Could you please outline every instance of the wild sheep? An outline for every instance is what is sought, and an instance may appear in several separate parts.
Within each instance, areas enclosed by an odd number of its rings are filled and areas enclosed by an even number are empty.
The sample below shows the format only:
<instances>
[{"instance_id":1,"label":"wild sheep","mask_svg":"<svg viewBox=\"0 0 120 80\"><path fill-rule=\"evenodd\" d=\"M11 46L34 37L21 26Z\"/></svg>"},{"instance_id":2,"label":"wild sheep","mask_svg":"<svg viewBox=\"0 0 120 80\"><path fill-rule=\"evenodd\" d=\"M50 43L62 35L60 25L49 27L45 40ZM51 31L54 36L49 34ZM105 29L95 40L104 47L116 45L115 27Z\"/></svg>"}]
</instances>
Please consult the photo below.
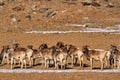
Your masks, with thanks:
<instances>
[{"instance_id":1,"label":"wild sheep","mask_svg":"<svg viewBox=\"0 0 120 80\"><path fill-rule=\"evenodd\" d=\"M60 51L59 52L57 51L58 52L54 54L54 56L55 68L57 68L58 70L60 64L61 68L61 69L65 69L66 67L66 57L64 52Z\"/></svg>"},{"instance_id":2,"label":"wild sheep","mask_svg":"<svg viewBox=\"0 0 120 80\"><path fill-rule=\"evenodd\" d=\"M111 50L107 50L106 57L106 64L104 65L109 66L110 64L110 62Z\"/></svg>"},{"instance_id":3,"label":"wild sheep","mask_svg":"<svg viewBox=\"0 0 120 80\"><path fill-rule=\"evenodd\" d=\"M59 69L58 68L58 64L59 65L63 66L61 65L65 66L64 61L65 63L64 57L65 59L65 54L67 54L63 52L58 48L59 47L53 46L49 48L47 46L46 47L44 43L44 45L42 44L41 43L40 49L42 57L45 62L45 67L48 68L51 60L54 62L55 68ZM47 61L49 61L49 64L47 64Z\"/></svg>"},{"instance_id":4,"label":"wild sheep","mask_svg":"<svg viewBox=\"0 0 120 80\"><path fill-rule=\"evenodd\" d=\"M7 62L9 65L9 56L8 52L9 48L9 45L5 46L3 46L2 49L0 56L1 56L1 62L2 64L5 60L5 58Z\"/></svg>"},{"instance_id":5,"label":"wild sheep","mask_svg":"<svg viewBox=\"0 0 120 80\"><path fill-rule=\"evenodd\" d=\"M101 50L89 49L89 46L83 46L83 52L85 57L90 60L90 65L92 70L93 66L93 60L99 60L101 63L101 71L104 67L104 61L106 57L107 52L103 50Z\"/></svg>"},{"instance_id":6,"label":"wild sheep","mask_svg":"<svg viewBox=\"0 0 120 80\"><path fill-rule=\"evenodd\" d=\"M74 62L77 57L80 62L80 66L84 66L82 65L83 57L83 52L78 48L72 45L71 45L66 44L65 46L63 42L57 42L56 46L62 50L62 51L66 53L66 59L67 61L67 57L70 56L72 58L71 67L74 65ZM75 63L76 65L77 60Z\"/></svg>"},{"instance_id":7,"label":"wild sheep","mask_svg":"<svg viewBox=\"0 0 120 80\"><path fill-rule=\"evenodd\" d=\"M45 67L48 68L47 61L49 61L49 63L52 58L52 53L51 53L49 48L48 48L47 44L41 44L39 48L41 57L42 57L42 59L45 63Z\"/></svg>"},{"instance_id":8,"label":"wild sheep","mask_svg":"<svg viewBox=\"0 0 120 80\"><path fill-rule=\"evenodd\" d=\"M22 47L21 48L19 43L15 43L17 44L13 44L13 47L14 51L26 51L27 49Z\"/></svg>"},{"instance_id":9,"label":"wild sheep","mask_svg":"<svg viewBox=\"0 0 120 80\"><path fill-rule=\"evenodd\" d=\"M15 65L16 63L16 61L18 61L20 65L21 63L23 66L22 62L23 64L23 58L25 63L26 58L27 59L28 59L30 66L32 64L31 57L33 53L33 51L31 49L21 48L17 45L19 44L14 44L14 46L15 47L11 48L8 46L3 46L3 48L1 52L3 55L3 62L6 58L7 59L7 63L11 63L11 69L13 64ZM24 53L24 54L23 55L23 53ZM22 69L22 66L21 67Z\"/></svg>"},{"instance_id":10,"label":"wild sheep","mask_svg":"<svg viewBox=\"0 0 120 80\"><path fill-rule=\"evenodd\" d=\"M23 63L25 65L25 69L27 64L26 60L30 61L29 62L29 64L31 67L33 63L32 62L31 57L33 53L33 50L29 49L28 49L25 51L20 50L22 51L9 51L9 55L11 62L11 69L13 69L12 65L14 64L15 65L17 60L18 62L19 60L19 64L21 64L21 70L23 67Z\"/></svg>"},{"instance_id":11,"label":"wild sheep","mask_svg":"<svg viewBox=\"0 0 120 80\"><path fill-rule=\"evenodd\" d=\"M72 59L72 61L71 65L72 63L71 68L74 64L74 60L77 58L78 58L80 66L83 66L82 61L83 63L83 52L77 47L72 45L68 45L69 49L68 47L69 51L68 52L68 57L69 55ZM76 65L77 60L75 63Z\"/></svg>"},{"instance_id":12,"label":"wild sheep","mask_svg":"<svg viewBox=\"0 0 120 80\"><path fill-rule=\"evenodd\" d=\"M32 57L33 53L33 50L28 48L29 49L21 47L20 48L20 44L18 43L14 44L13 45L14 52L18 52L21 51L25 52L26 56L27 60L28 59L30 67L31 66L33 65L33 61L31 57Z\"/></svg>"},{"instance_id":13,"label":"wild sheep","mask_svg":"<svg viewBox=\"0 0 120 80\"><path fill-rule=\"evenodd\" d=\"M120 68L120 52L117 48L117 46L113 45L111 45L111 49L110 53L111 51L110 57L109 61L110 59L110 65L112 66L113 64L114 67L117 66L117 68Z\"/></svg>"},{"instance_id":14,"label":"wild sheep","mask_svg":"<svg viewBox=\"0 0 120 80\"><path fill-rule=\"evenodd\" d=\"M41 57L40 52L40 50L38 49L33 49L33 45L28 45L28 48L33 50L32 56L31 57L32 61L32 65L35 65L35 61L36 59Z\"/></svg>"},{"instance_id":15,"label":"wild sheep","mask_svg":"<svg viewBox=\"0 0 120 80\"><path fill-rule=\"evenodd\" d=\"M58 69L59 64L60 65L62 70L64 68L65 70L66 65L65 67L66 61L66 54L68 53L63 52L61 49L56 47L57 46L52 46L51 48L53 60L54 60L55 69Z\"/></svg>"},{"instance_id":16,"label":"wild sheep","mask_svg":"<svg viewBox=\"0 0 120 80\"><path fill-rule=\"evenodd\" d=\"M9 54L11 57L11 69L13 69L16 64L16 61L19 61L21 64L21 70L23 67L24 64L26 69L26 63L25 58L26 60L26 55L24 51L20 51L14 52L15 51L9 53L11 54Z\"/></svg>"}]
</instances>

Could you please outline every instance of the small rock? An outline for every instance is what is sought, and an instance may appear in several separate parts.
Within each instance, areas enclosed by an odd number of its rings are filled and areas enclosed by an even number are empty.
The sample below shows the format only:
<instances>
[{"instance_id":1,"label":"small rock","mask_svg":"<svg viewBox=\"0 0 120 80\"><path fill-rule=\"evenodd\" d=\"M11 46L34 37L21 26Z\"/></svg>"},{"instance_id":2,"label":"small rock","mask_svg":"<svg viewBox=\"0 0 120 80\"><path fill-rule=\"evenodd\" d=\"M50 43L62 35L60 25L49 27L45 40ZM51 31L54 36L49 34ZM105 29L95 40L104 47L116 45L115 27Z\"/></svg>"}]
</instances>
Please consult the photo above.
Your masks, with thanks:
<instances>
[{"instance_id":1,"label":"small rock","mask_svg":"<svg viewBox=\"0 0 120 80\"><path fill-rule=\"evenodd\" d=\"M14 14L10 15L10 17L12 22L16 22L17 21L16 16L17 15Z\"/></svg>"},{"instance_id":2,"label":"small rock","mask_svg":"<svg viewBox=\"0 0 120 80\"><path fill-rule=\"evenodd\" d=\"M92 2L92 6L98 7L101 6L98 2Z\"/></svg>"},{"instance_id":3,"label":"small rock","mask_svg":"<svg viewBox=\"0 0 120 80\"><path fill-rule=\"evenodd\" d=\"M43 13L49 10L51 8L40 8L39 11L41 13Z\"/></svg>"},{"instance_id":4,"label":"small rock","mask_svg":"<svg viewBox=\"0 0 120 80\"><path fill-rule=\"evenodd\" d=\"M82 5L85 6L93 6L97 7L101 6L98 2L90 0L82 2Z\"/></svg>"},{"instance_id":5,"label":"small rock","mask_svg":"<svg viewBox=\"0 0 120 80\"><path fill-rule=\"evenodd\" d=\"M10 14L10 18L15 18L16 16L16 14L12 14L11 16Z\"/></svg>"},{"instance_id":6,"label":"small rock","mask_svg":"<svg viewBox=\"0 0 120 80\"><path fill-rule=\"evenodd\" d=\"M6 4L4 2L0 2L0 7L2 7Z\"/></svg>"},{"instance_id":7,"label":"small rock","mask_svg":"<svg viewBox=\"0 0 120 80\"><path fill-rule=\"evenodd\" d=\"M11 18L12 22L16 22L17 21L16 18L12 18L12 20Z\"/></svg>"},{"instance_id":8,"label":"small rock","mask_svg":"<svg viewBox=\"0 0 120 80\"><path fill-rule=\"evenodd\" d=\"M90 0L86 0L82 2L81 2L83 6L88 6L92 4L92 1Z\"/></svg>"},{"instance_id":9,"label":"small rock","mask_svg":"<svg viewBox=\"0 0 120 80\"><path fill-rule=\"evenodd\" d=\"M50 11L48 12L47 13L44 17L46 18L50 18L54 16L55 15L57 14L53 11Z\"/></svg>"},{"instance_id":10,"label":"small rock","mask_svg":"<svg viewBox=\"0 0 120 80\"><path fill-rule=\"evenodd\" d=\"M33 10L27 10L26 13L28 14L32 14L33 12Z\"/></svg>"},{"instance_id":11,"label":"small rock","mask_svg":"<svg viewBox=\"0 0 120 80\"><path fill-rule=\"evenodd\" d=\"M26 18L26 20L31 20L31 16L29 15L27 15Z\"/></svg>"},{"instance_id":12,"label":"small rock","mask_svg":"<svg viewBox=\"0 0 120 80\"><path fill-rule=\"evenodd\" d=\"M109 2L107 6L107 7L111 8L116 6L113 4L113 3Z\"/></svg>"},{"instance_id":13,"label":"small rock","mask_svg":"<svg viewBox=\"0 0 120 80\"><path fill-rule=\"evenodd\" d=\"M32 10L36 10L37 6L35 5L33 5L31 6Z\"/></svg>"},{"instance_id":14,"label":"small rock","mask_svg":"<svg viewBox=\"0 0 120 80\"><path fill-rule=\"evenodd\" d=\"M20 6L17 6L13 8L11 8L15 11L20 11L24 10L24 7L22 5L18 5Z\"/></svg>"}]
</instances>

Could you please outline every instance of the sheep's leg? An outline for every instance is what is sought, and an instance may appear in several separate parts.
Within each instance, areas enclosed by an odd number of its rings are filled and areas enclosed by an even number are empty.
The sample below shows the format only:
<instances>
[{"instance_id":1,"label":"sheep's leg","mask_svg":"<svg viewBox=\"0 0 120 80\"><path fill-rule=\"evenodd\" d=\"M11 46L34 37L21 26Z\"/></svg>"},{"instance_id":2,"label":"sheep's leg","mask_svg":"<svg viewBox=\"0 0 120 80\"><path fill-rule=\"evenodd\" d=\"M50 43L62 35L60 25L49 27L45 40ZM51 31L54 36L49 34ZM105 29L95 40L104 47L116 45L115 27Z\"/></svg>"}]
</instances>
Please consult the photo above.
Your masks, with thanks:
<instances>
[{"instance_id":1,"label":"sheep's leg","mask_svg":"<svg viewBox=\"0 0 120 80\"><path fill-rule=\"evenodd\" d=\"M63 69L67 68L66 67L66 60L63 60Z\"/></svg>"},{"instance_id":2,"label":"sheep's leg","mask_svg":"<svg viewBox=\"0 0 120 80\"><path fill-rule=\"evenodd\" d=\"M78 54L78 58L80 66L81 68L81 60L79 55Z\"/></svg>"},{"instance_id":3,"label":"sheep's leg","mask_svg":"<svg viewBox=\"0 0 120 80\"><path fill-rule=\"evenodd\" d=\"M113 66L116 67L116 64L117 62L114 58L114 62Z\"/></svg>"},{"instance_id":4,"label":"sheep's leg","mask_svg":"<svg viewBox=\"0 0 120 80\"><path fill-rule=\"evenodd\" d=\"M65 64L63 64L63 69L65 69Z\"/></svg>"},{"instance_id":5,"label":"sheep's leg","mask_svg":"<svg viewBox=\"0 0 120 80\"><path fill-rule=\"evenodd\" d=\"M47 68L47 59L45 57L45 68Z\"/></svg>"},{"instance_id":6,"label":"sheep's leg","mask_svg":"<svg viewBox=\"0 0 120 80\"><path fill-rule=\"evenodd\" d=\"M118 68L120 68L120 60L118 60Z\"/></svg>"},{"instance_id":7,"label":"sheep's leg","mask_svg":"<svg viewBox=\"0 0 120 80\"><path fill-rule=\"evenodd\" d=\"M74 58L75 57L71 56L72 60L71 67L72 68L74 64Z\"/></svg>"},{"instance_id":8,"label":"sheep's leg","mask_svg":"<svg viewBox=\"0 0 120 80\"><path fill-rule=\"evenodd\" d=\"M11 58L11 69L13 69L13 58Z\"/></svg>"},{"instance_id":9,"label":"sheep's leg","mask_svg":"<svg viewBox=\"0 0 120 80\"><path fill-rule=\"evenodd\" d=\"M33 58L31 58L30 61L30 66L32 67L34 63L33 62Z\"/></svg>"},{"instance_id":10,"label":"sheep's leg","mask_svg":"<svg viewBox=\"0 0 120 80\"><path fill-rule=\"evenodd\" d=\"M65 56L65 64L67 64L67 56Z\"/></svg>"},{"instance_id":11,"label":"sheep's leg","mask_svg":"<svg viewBox=\"0 0 120 80\"><path fill-rule=\"evenodd\" d=\"M101 69L102 71L104 66L103 59L100 60L101 64Z\"/></svg>"},{"instance_id":12,"label":"sheep's leg","mask_svg":"<svg viewBox=\"0 0 120 80\"><path fill-rule=\"evenodd\" d=\"M11 64L9 62L9 56L7 54L7 64Z\"/></svg>"},{"instance_id":13,"label":"sheep's leg","mask_svg":"<svg viewBox=\"0 0 120 80\"><path fill-rule=\"evenodd\" d=\"M28 63L31 68L32 66L32 58L28 58Z\"/></svg>"},{"instance_id":14,"label":"sheep's leg","mask_svg":"<svg viewBox=\"0 0 120 80\"><path fill-rule=\"evenodd\" d=\"M36 65L35 60L34 58L33 61L33 65Z\"/></svg>"},{"instance_id":15,"label":"sheep's leg","mask_svg":"<svg viewBox=\"0 0 120 80\"><path fill-rule=\"evenodd\" d=\"M80 66L84 67L82 66L84 66L83 63L83 55L80 59Z\"/></svg>"},{"instance_id":16,"label":"sheep's leg","mask_svg":"<svg viewBox=\"0 0 120 80\"><path fill-rule=\"evenodd\" d=\"M21 65L21 61L19 61L18 63L19 67Z\"/></svg>"},{"instance_id":17,"label":"sheep's leg","mask_svg":"<svg viewBox=\"0 0 120 80\"><path fill-rule=\"evenodd\" d=\"M90 60L91 70L93 67L93 59L91 57Z\"/></svg>"},{"instance_id":18,"label":"sheep's leg","mask_svg":"<svg viewBox=\"0 0 120 80\"><path fill-rule=\"evenodd\" d=\"M63 68L62 63L60 63L61 70Z\"/></svg>"},{"instance_id":19,"label":"sheep's leg","mask_svg":"<svg viewBox=\"0 0 120 80\"><path fill-rule=\"evenodd\" d=\"M1 63L4 64L5 59L5 55L4 53L3 58Z\"/></svg>"},{"instance_id":20,"label":"sheep's leg","mask_svg":"<svg viewBox=\"0 0 120 80\"><path fill-rule=\"evenodd\" d=\"M47 59L45 59L45 68L47 68Z\"/></svg>"},{"instance_id":21,"label":"sheep's leg","mask_svg":"<svg viewBox=\"0 0 120 80\"><path fill-rule=\"evenodd\" d=\"M120 66L120 60L118 60L117 63L117 67L119 70Z\"/></svg>"},{"instance_id":22,"label":"sheep's leg","mask_svg":"<svg viewBox=\"0 0 120 80\"><path fill-rule=\"evenodd\" d=\"M20 60L21 64L21 68L22 70L24 66L26 70L26 60Z\"/></svg>"},{"instance_id":23,"label":"sheep's leg","mask_svg":"<svg viewBox=\"0 0 120 80\"><path fill-rule=\"evenodd\" d=\"M53 64L55 67L55 62L53 58Z\"/></svg>"},{"instance_id":24,"label":"sheep's leg","mask_svg":"<svg viewBox=\"0 0 120 80\"><path fill-rule=\"evenodd\" d=\"M24 62L22 61L21 65L21 69L23 69Z\"/></svg>"},{"instance_id":25,"label":"sheep's leg","mask_svg":"<svg viewBox=\"0 0 120 80\"><path fill-rule=\"evenodd\" d=\"M49 58L48 62L49 60L48 67L52 66L51 65L51 63L49 62L51 62Z\"/></svg>"},{"instance_id":26,"label":"sheep's leg","mask_svg":"<svg viewBox=\"0 0 120 80\"><path fill-rule=\"evenodd\" d=\"M44 65L45 63L45 61L43 57L42 59L42 63L40 64Z\"/></svg>"},{"instance_id":27,"label":"sheep's leg","mask_svg":"<svg viewBox=\"0 0 120 80\"><path fill-rule=\"evenodd\" d=\"M23 61L25 65L25 70L27 67L26 60Z\"/></svg>"},{"instance_id":28,"label":"sheep's leg","mask_svg":"<svg viewBox=\"0 0 120 80\"><path fill-rule=\"evenodd\" d=\"M56 68L59 69L58 63L56 63Z\"/></svg>"},{"instance_id":29,"label":"sheep's leg","mask_svg":"<svg viewBox=\"0 0 120 80\"><path fill-rule=\"evenodd\" d=\"M74 65L76 65L78 60L78 58L74 58L75 62L74 60Z\"/></svg>"},{"instance_id":30,"label":"sheep's leg","mask_svg":"<svg viewBox=\"0 0 120 80\"><path fill-rule=\"evenodd\" d=\"M62 70L63 68L63 63L62 59L59 63L61 68Z\"/></svg>"},{"instance_id":31,"label":"sheep's leg","mask_svg":"<svg viewBox=\"0 0 120 80\"><path fill-rule=\"evenodd\" d=\"M28 57L28 61L30 68L32 65L32 58Z\"/></svg>"},{"instance_id":32,"label":"sheep's leg","mask_svg":"<svg viewBox=\"0 0 120 80\"><path fill-rule=\"evenodd\" d=\"M108 57L105 57L104 61L105 59L105 66L108 66Z\"/></svg>"},{"instance_id":33,"label":"sheep's leg","mask_svg":"<svg viewBox=\"0 0 120 80\"><path fill-rule=\"evenodd\" d=\"M83 68L82 60L83 62L83 56L78 56L78 61L79 59L80 68L82 66Z\"/></svg>"},{"instance_id":34,"label":"sheep's leg","mask_svg":"<svg viewBox=\"0 0 120 80\"><path fill-rule=\"evenodd\" d=\"M56 60L54 58L55 65L55 69L58 69L58 64Z\"/></svg>"},{"instance_id":35,"label":"sheep's leg","mask_svg":"<svg viewBox=\"0 0 120 80\"><path fill-rule=\"evenodd\" d=\"M16 64L16 62L14 58L13 60L13 66L17 65Z\"/></svg>"},{"instance_id":36,"label":"sheep's leg","mask_svg":"<svg viewBox=\"0 0 120 80\"><path fill-rule=\"evenodd\" d=\"M116 67L119 68L119 64L118 66L119 62L120 61L116 61Z\"/></svg>"}]
</instances>

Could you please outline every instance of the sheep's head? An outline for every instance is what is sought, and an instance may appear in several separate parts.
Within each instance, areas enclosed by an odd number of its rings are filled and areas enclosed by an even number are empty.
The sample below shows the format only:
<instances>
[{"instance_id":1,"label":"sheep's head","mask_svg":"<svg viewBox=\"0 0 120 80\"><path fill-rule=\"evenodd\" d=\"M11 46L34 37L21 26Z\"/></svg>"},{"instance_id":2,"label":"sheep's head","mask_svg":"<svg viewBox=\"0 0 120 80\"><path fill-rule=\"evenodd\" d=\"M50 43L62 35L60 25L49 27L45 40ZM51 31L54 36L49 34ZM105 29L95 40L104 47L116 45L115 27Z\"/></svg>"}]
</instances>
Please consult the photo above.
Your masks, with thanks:
<instances>
[{"instance_id":1,"label":"sheep's head","mask_svg":"<svg viewBox=\"0 0 120 80\"><path fill-rule=\"evenodd\" d=\"M87 51L90 49L89 45L86 45L82 47L82 49L83 53L89 52Z\"/></svg>"}]
</instances>

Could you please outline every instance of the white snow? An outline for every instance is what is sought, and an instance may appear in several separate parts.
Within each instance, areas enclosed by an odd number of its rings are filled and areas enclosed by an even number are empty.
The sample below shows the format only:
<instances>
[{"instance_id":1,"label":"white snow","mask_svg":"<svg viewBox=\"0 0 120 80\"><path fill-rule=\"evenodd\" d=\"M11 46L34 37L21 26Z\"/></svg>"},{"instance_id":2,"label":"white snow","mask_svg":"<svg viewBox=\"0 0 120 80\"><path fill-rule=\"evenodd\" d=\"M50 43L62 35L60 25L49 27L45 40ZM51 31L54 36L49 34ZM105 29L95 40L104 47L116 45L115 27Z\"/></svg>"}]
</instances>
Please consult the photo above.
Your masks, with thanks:
<instances>
[{"instance_id":1,"label":"white snow","mask_svg":"<svg viewBox=\"0 0 120 80\"><path fill-rule=\"evenodd\" d=\"M108 73L113 72L120 73L120 69L114 69L100 70L77 70L73 69L65 70L42 70L28 69L12 69L14 70L10 69L0 69L0 72L5 73L33 73L31 72L40 73L50 73L55 72L56 73L67 72L71 73L69 72L107 72Z\"/></svg>"},{"instance_id":2,"label":"white snow","mask_svg":"<svg viewBox=\"0 0 120 80\"><path fill-rule=\"evenodd\" d=\"M75 30L61 31L36 31L34 30L26 32L24 33L35 33L48 34L56 34L65 33L63 34L68 33L83 33L81 32L85 33L96 32L105 32L109 33L107 32L116 33L120 33L120 30L111 30L99 28L87 28L79 30Z\"/></svg>"},{"instance_id":3,"label":"white snow","mask_svg":"<svg viewBox=\"0 0 120 80\"><path fill-rule=\"evenodd\" d=\"M114 26L116 26L116 27L120 29L120 24L118 24Z\"/></svg>"}]
</instances>

